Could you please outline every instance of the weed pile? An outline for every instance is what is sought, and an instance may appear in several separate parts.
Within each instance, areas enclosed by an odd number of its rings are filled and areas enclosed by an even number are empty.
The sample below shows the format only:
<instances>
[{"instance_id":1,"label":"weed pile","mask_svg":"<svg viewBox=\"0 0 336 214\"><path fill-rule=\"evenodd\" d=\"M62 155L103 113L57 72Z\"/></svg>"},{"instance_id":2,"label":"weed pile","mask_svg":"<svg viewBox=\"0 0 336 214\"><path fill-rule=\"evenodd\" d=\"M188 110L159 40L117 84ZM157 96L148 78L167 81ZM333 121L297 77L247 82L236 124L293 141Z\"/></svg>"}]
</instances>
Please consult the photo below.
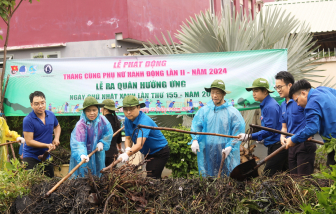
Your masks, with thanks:
<instances>
[{"instance_id":1,"label":"weed pile","mask_svg":"<svg viewBox=\"0 0 336 214\"><path fill-rule=\"evenodd\" d=\"M11 213L140 213L239 213L282 213L286 211L293 213L301 211L300 204L317 203L316 191L331 184L330 180L280 174L272 178L260 177L250 181L238 182L228 177L220 178L206 178L198 177L191 179L178 178L178 179L171 178L160 180L156 180L144 177L144 173L137 169L143 162L136 166L127 164L106 173L100 178L91 176L66 181L53 193L49 197L45 197L45 193L49 191L59 180L55 179L33 186L29 195L17 198L11 208Z\"/></svg>"}]
</instances>

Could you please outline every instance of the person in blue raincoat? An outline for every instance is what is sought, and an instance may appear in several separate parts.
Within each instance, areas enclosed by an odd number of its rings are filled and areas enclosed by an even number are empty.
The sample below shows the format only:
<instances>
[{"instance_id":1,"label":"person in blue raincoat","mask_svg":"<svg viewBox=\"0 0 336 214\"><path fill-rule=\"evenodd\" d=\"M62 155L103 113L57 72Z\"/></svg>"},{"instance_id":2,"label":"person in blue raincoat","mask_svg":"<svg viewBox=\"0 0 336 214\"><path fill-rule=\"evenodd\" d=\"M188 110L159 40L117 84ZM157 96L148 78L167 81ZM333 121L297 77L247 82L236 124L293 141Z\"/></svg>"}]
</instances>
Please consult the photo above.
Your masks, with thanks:
<instances>
[{"instance_id":1,"label":"person in blue raincoat","mask_svg":"<svg viewBox=\"0 0 336 214\"><path fill-rule=\"evenodd\" d=\"M214 133L237 136L240 133L245 131L245 123L243 118L238 110L232 106L228 100L224 100L224 96L230 92L225 89L225 83L221 80L216 80L212 83L210 88L205 88L206 92L211 92L211 96L212 100L209 102L197 112L192 122L191 131L200 132L207 132ZM240 141L237 141L231 138L227 138L207 135L192 135L192 141L190 142L192 151L197 155L199 173L204 177L209 176L217 176L219 170L222 157L222 153L225 153L225 160L221 175L229 175L234 168L240 163Z\"/></svg>"},{"instance_id":2,"label":"person in blue raincoat","mask_svg":"<svg viewBox=\"0 0 336 214\"><path fill-rule=\"evenodd\" d=\"M101 176L100 170L105 167L105 151L109 150L111 141L113 136L113 130L111 125L109 121L103 116L99 113L99 108L104 106L104 104L99 104L97 100L93 97L89 97L91 96L85 98L83 105L83 108L78 110L83 110L80 118L71 134L70 144L71 150L71 154L69 172L84 159L85 163L77 170L76 170L72 176L72 178L77 177L75 176L83 177L87 174L89 168L93 175ZM89 154L97 148L99 150L89 158L88 155Z\"/></svg>"}]
</instances>

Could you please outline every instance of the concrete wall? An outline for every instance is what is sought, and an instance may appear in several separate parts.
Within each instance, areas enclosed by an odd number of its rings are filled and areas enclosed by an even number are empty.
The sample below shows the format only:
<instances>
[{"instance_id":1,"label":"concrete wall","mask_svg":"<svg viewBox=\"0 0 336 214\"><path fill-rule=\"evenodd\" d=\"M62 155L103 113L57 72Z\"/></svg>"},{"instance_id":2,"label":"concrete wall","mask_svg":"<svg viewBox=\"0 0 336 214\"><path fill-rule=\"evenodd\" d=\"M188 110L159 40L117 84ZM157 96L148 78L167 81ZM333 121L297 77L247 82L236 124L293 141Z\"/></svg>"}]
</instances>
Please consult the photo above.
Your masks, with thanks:
<instances>
[{"instance_id":1,"label":"concrete wall","mask_svg":"<svg viewBox=\"0 0 336 214\"><path fill-rule=\"evenodd\" d=\"M322 82L326 79L325 78L329 76L332 77L334 76L335 78L329 83L331 84L335 84L336 82L336 57L328 57L320 60L316 63L314 64L324 63L315 69L322 70L324 71L317 72L313 74L324 76L325 77L321 77L313 78L316 80ZM320 85L319 83L310 83L315 87L316 87Z\"/></svg>"},{"instance_id":2,"label":"concrete wall","mask_svg":"<svg viewBox=\"0 0 336 214\"><path fill-rule=\"evenodd\" d=\"M101 0L97 1L87 0L44 0L39 2L35 1L31 4L27 1L23 2L15 13L10 23L10 33L9 46L22 46L53 43L62 43L82 41L89 41L115 39L115 33L122 33L124 39L132 39L140 41L155 40L155 35L161 38L161 32L170 31L175 34L184 20L210 8L210 0L172 0L168 1L164 0ZM7 27L5 23L0 18L0 34L5 38ZM0 40L0 47L4 45L4 40ZM174 42L179 42L176 38Z\"/></svg>"},{"instance_id":3,"label":"concrete wall","mask_svg":"<svg viewBox=\"0 0 336 214\"><path fill-rule=\"evenodd\" d=\"M133 48L139 46L138 44L114 40L113 38L109 40L88 41L76 42L68 42L65 47L42 48L22 50L8 51L8 54L13 54L15 59L30 59L32 53L49 52L60 52L61 58L78 57L97 57L118 56L122 56L127 53L127 48ZM115 44L115 48L111 48L111 44ZM0 52L1 55L4 52Z\"/></svg>"}]
</instances>

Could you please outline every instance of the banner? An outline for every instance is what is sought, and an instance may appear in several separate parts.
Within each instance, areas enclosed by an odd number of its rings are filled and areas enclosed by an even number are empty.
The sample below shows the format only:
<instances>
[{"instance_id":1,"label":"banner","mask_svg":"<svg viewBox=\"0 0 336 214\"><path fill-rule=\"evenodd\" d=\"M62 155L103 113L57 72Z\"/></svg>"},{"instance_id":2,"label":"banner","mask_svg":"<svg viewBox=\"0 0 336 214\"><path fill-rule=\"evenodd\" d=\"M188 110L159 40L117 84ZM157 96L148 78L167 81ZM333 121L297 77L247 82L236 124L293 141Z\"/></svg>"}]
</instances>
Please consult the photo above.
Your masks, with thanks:
<instances>
[{"instance_id":1,"label":"banner","mask_svg":"<svg viewBox=\"0 0 336 214\"><path fill-rule=\"evenodd\" d=\"M10 74L7 90L4 103L6 116L24 116L32 111L29 99L30 92L41 91L46 95L46 108L59 116L64 115L81 115L77 108L81 108L84 100L88 96L93 96L100 102L106 99L113 99L117 106L121 106L124 96L132 94L147 106L141 110L150 115L160 115L193 114L211 100L210 93L205 92L204 87L209 87L215 79L222 79L225 83L226 89L233 92L225 96L226 101L231 102L233 106L240 110L259 108L259 102L255 102L252 96L252 92L246 92L245 87L251 86L254 79L261 77L268 80L272 90L275 82L274 77L277 72L287 70L287 49L281 49L266 50L186 54L173 55L118 57L84 58L36 59L29 59L7 60L6 75ZM282 100L276 92L270 95L279 102Z\"/></svg>"}]
</instances>

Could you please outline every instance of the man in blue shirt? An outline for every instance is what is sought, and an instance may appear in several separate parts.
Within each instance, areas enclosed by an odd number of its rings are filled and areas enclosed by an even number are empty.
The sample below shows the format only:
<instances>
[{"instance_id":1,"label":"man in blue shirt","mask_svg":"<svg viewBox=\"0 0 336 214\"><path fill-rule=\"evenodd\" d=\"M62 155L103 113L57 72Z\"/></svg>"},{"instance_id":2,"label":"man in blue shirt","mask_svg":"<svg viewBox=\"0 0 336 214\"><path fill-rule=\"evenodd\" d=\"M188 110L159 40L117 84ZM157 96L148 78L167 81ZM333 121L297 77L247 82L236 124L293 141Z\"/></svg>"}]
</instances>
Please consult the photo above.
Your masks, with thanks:
<instances>
[{"instance_id":1,"label":"man in blue shirt","mask_svg":"<svg viewBox=\"0 0 336 214\"><path fill-rule=\"evenodd\" d=\"M23 153L23 161L28 163L27 169L32 169L38 164L42 162L37 156L42 155L47 151L53 150L60 144L59 139L61 131L61 128L54 114L50 111L46 110L46 101L45 96L41 91L36 91L33 93L31 93L29 97L33 111L26 116L23 121L23 129L24 137L26 142L24 146ZM45 172L47 176L52 177L54 176L53 166L50 164L45 167ZM53 140L53 131L55 135Z\"/></svg>"},{"instance_id":2,"label":"man in blue shirt","mask_svg":"<svg viewBox=\"0 0 336 214\"><path fill-rule=\"evenodd\" d=\"M279 104L268 94L274 92L269 89L269 84L267 80L263 78L257 78L253 83L252 87L246 88L247 91L253 91L253 97L255 101L260 102L261 114L261 125L270 128L274 129L281 130L281 124L279 120L280 112L281 112ZM251 134L242 133L237 136L241 137L237 140L245 141L244 142L250 139L258 141L262 143L267 147L269 156L272 153L280 147L281 147L280 138L280 134L275 133L264 130ZM288 150L284 150L271 159L267 161L264 170L265 176L273 176L277 172L286 171L288 168Z\"/></svg>"},{"instance_id":3,"label":"man in blue shirt","mask_svg":"<svg viewBox=\"0 0 336 214\"><path fill-rule=\"evenodd\" d=\"M150 103L148 99L147 98L145 102L146 108L149 108L149 106L151 103L151 101Z\"/></svg>"},{"instance_id":4,"label":"man in blue shirt","mask_svg":"<svg viewBox=\"0 0 336 214\"><path fill-rule=\"evenodd\" d=\"M275 75L276 83L275 89L279 92L280 97L285 98L285 99L281 105L280 121L282 124L282 130L280 131L296 134L305 127L306 123L304 112L304 108L296 104L293 99L289 99L289 93L290 89L294 83L294 77L290 73L285 71L281 71ZM295 145L295 147L289 148L288 160L290 173L292 174L309 175L314 172L314 166L315 158L316 144L311 142L303 142ZM287 136L281 134L281 142L283 146L285 144L285 140Z\"/></svg>"},{"instance_id":5,"label":"man in blue shirt","mask_svg":"<svg viewBox=\"0 0 336 214\"><path fill-rule=\"evenodd\" d=\"M172 112L172 108L174 107L175 101L172 101L169 105L169 112Z\"/></svg>"},{"instance_id":6,"label":"man in blue shirt","mask_svg":"<svg viewBox=\"0 0 336 214\"><path fill-rule=\"evenodd\" d=\"M145 129L138 130L134 132L139 124L148 126L152 126L157 127L155 123L150 117L143 113L140 109L145 107L144 103L140 104L138 99L132 95L127 95L123 100L123 105L118 108L122 108L126 118L124 123L125 127L125 134L126 138L125 143L125 153L119 155L118 159L120 159L124 162L128 161L129 157L130 156L137 153L139 151L146 156L146 160L152 159L146 165L147 177L151 177L153 178L160 179L163 170L169 158L170 153L168 143L163 134L159 130ZM132 140L135 143L132 147Z\"/></svg>"},{"instance_id":7,"label":"man in blue shirt","mask_svg":"<svg viewBox=\"0 0 336 214\"><path fill-rule=\"evenodd\" d=\"M295 101L298 105L304 108L304 112L306 121L306 124L304 128L293 136L286 139L287 148L295 146L298 143L306 141L309 137L315 135L313 134L319 133L322 137L330 139L330 136L336 138L336 90L331 88L325 87L318 87L315 89L312 88L310 83L306 80L302 79L295 83L291 86L289 97ZM328 154L327 162L327 166L336 164L335 157L335 151ZM329 140L323 140L326 142Z\"/></svg>"}]
</instances>

